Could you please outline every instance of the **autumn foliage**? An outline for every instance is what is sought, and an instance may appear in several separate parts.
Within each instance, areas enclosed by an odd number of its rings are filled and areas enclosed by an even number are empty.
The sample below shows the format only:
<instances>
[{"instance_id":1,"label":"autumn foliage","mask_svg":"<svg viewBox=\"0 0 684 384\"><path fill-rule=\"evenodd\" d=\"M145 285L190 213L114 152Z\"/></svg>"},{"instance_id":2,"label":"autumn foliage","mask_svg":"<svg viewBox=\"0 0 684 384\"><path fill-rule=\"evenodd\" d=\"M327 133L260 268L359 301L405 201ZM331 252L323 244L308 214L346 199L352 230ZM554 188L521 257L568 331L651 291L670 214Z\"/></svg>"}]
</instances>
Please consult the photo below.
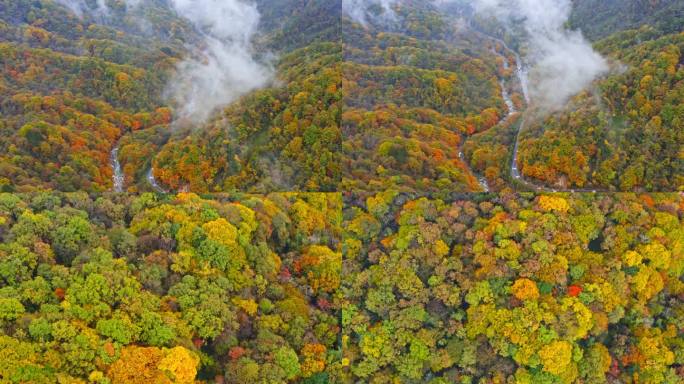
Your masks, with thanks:
<instances>
[{"instance_id":1,"label":"autumn foliage","mask_svg":"<svg viewBox=\"0 0 684 384\"><path fill-rule=\"evenodd\" d=\"M341 196L334 194L280 194L246 197L228 195L205 199L193 194L163 195L115 195L92 198L84 193L67 194L51 193L22 195L0 194L0 329L0 378L19 377L22 382L54 383L59 380L122 383L195 383L212 376L229 383L325 381L335 372L339 350L338 296L341 273ZM284 270L293 271L287 279L282 278Z\"/></svg>"},{"instance_id":2,"label":"autumn foliage","mask_svg":"<svg viewBox=\"0 0 684 384\"><path fill-rule=\"evenodd\" d=\"M614 380L627 383L681 382L680 360L682 332L679 326L684 286L679 278L684 270L682 197L676 194L649 195L648 203L637 195L503 194L468 198L441 199L388 191L374 195L352 194L346 199L345 224L346 272L342 285L346 293L342 321L344 355L349 365L345 378L355 382L422 382L439 383L464 382L569 383L606 383Z\"/></svg>"}]
</instances>

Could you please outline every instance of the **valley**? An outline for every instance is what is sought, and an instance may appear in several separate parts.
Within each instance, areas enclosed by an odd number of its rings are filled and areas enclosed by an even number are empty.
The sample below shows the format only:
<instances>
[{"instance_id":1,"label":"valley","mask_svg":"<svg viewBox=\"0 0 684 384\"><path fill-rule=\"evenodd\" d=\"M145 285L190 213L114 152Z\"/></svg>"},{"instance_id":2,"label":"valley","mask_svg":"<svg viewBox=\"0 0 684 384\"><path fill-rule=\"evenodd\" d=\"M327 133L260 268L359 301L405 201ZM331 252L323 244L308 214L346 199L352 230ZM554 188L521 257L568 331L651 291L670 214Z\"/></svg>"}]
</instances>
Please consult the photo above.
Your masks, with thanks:
<instances>
[{"instance_id":1,"label":"valley","mask_svg":"<svg viewBox=\"0 0 684 384\"><path fill-rule=\"evenodd\" d=\"M684 384L684 2L677 0L0 0L0 384L77 384L662 384Z\"/></svg>"}]
</instances>

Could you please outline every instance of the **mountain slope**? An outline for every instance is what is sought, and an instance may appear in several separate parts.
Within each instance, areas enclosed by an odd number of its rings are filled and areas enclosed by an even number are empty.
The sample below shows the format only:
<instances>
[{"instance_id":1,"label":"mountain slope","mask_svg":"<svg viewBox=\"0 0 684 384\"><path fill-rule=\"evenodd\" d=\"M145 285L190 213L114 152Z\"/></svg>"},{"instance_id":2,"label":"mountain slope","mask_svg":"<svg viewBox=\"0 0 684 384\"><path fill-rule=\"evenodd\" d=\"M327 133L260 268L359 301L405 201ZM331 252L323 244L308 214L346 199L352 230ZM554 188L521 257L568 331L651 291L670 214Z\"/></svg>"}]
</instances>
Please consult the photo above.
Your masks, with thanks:
<instances>
[{"instance_id":1,"label":"mountain slope","mask_svg":"<svg viewBox=\"0 0 684 384\"><path fill-rule=\"evenodd\" d=\"M161 95L176 57L184 50L179 36L192 36L189 27L166 10L154 6L139 9L163 20L156 31L141 31L134 19L114 16L117 25L87 16L81 19L51 1L41 2L3 0L0 4L0 67L0 90L2 97L1 139L0 177L5 188L24 190L43 188L66 190L84 189L96 191L110 189L112 171L109 165L109 151L124 133L169 122L169 111L162 109Z\"/></svg>"},{"instance_id":2,"label":"mountain slope","mask_svg":"<svg viewBox=\"0 0 684 384\"><path fill-rule=\"evenodd\" d=\"M162 184L173 190L186 189L197 191L225 191L236 190L258 192L293 190L318 191L336 191L340 180L339 152L340 138L339 123L341 92L341 50L338 31L340 8L337 1L283 1L284 8L278 8L278 14L272 10L264 15L265 34L260 37L260 45L274 49L277 59L275 63L276 81L272 86L253 92L216 114L212 120L202 126L174 134L154 159L154 174Z\"/></svg>"},{"instance_id":3,"label":"mountain slope","mask_svg":"<svg viewBox=\"0 0 684 384\"><path fill-rule=\"evenodd\" d=\"M463 161L460 148L466 136L488 129L505 115L506 109L500 92L496 56L490 52L482 39L437 10L419 1L396 6L394 18L390 23L381 18L363 25L346 17L343 25L345 50L344 72L345 108L342 118L344 165L342 190L381 190L393 188L409 191L456 191L463 192L483 190L475 175Z\"/></svg>"},{"instance_id":4,"label":"mountain slope","mask_svg":"<svg viewBox=\"0 0 684 384\"><path fill-rule=\"evenodd\" d=\"M576 0L573 3L573 10L570 23L574 28L581 29L585 35L592 40L597 40L607 37L613 33L629 29L636 29L645 24L652 26L664 34L680 32L684 23L684 3L676 0Z\"/></svg>"},{"instance_id":5,"label":"mountain slope","mask_svg":"<svg viewBox=\"0 0 684 384\"><path fill-rule=\"evenodd\" d=\"M605 78L597 81L593 90L579 95L562 111L529 125L522 137L520 153L521 170L524 175L547 184L570 188L587 187L625 191L634 190L667 191L682 190L684 186L684 124L681 117L684 113L684 34L679 33L664 35L648 26L637 30L618 33L596 44L598 48L615 62L615 70Z\"/></svg>"},{"instance_id":6,"label":"mountain slope","mask_svg":"<svg viewBox=\"0 0 684 384\"><path fill-rule=\"evenodd\" d=\"M180 61L189 55L192 47L204 44L201 34L163 1L146 0L128 9L123 2L108 2L106 10L94 7L78 16L51 0L42 2L3 0L0 4L1 92L3 96L0 147L4 149L0 162L0 185L11 190L43 189L104 191L112 188L111 152L116 148L125 188L130 191L149 190L148 172L154 165L154 173L165 188L203 191L242 190L334 190L339 178L338 161L333 160L339 144L337 101L340 88L339 21L340 5L338 1L282 0L275 6L269 1L256 2L262 14L258 33L254 40L254 55L264 61L275 56L276 82L267 89L258 91L229 107L204 126L179 122L168 92Z\"/></svg>"}]
</instances>

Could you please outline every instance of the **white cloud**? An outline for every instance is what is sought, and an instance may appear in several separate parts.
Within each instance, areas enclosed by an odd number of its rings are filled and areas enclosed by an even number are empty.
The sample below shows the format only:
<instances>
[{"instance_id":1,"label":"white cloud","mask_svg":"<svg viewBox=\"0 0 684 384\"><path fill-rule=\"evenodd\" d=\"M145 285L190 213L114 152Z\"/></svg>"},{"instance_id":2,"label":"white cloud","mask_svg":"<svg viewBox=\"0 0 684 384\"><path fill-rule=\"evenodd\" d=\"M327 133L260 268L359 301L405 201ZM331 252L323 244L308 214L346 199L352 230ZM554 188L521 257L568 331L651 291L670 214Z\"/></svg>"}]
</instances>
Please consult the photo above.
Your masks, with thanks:
<instances>
[{"instance_id":1,"label":"white cloud","mask_svg":"<svg viewBox=\"0 0 684 384\"><path fill-rule=\"evenodd\" d=\"M379 20L384 22L396 20L396 15L392 7L392 6L400 0L342 0L342 4L343 12L347 14L351 19L360 24L367 25L369 19L377 18L369 12L370 8L374 6L379 6L382 10Z\"/></svg>"},{"instance_id":2,"label":"white cloud","mask_svg":"<svg viewBox=\"0 0 684 384\"><path fill-rule=\"evenodd\" d=\"M179 14L192 22L204 35L203 47L195 52L195 55L179 63L177 75L172 79L168 93L178 105L180 117L201 123L220 107L229 104L248 92L264 86L271 80L272 72L269 67L258 62L253 58L251 41L257 30L260 16L255 4L239 0L171 0L171 4Z\"/></svg>"},{"instance_id":3,"label":"white cloud","mask_svg":"<svg viewBox=\"0 0 684 384\"><path fill-rule=\"evenodd\" d=\"M88 6L85 0L54 0L58 3L68 8L78 16L82 17L84 13L106 14L108 10L106 5L105 0L97 0L94 8Z\"/></svg>"},{"instance_id":4,"label":"white cloud","mask_svg":"<svg viewBox=\"0 0 684 384\"><path fill-rule=\"evenodd\" d=\"M528 53L527 61L531 64L530 79L530 90L532 101L538 106L548 109L556 109L564 105L569 98L586 88L592 81L609 69L605 59L597 53L579 31L568 30L565 26L570 14L572 5L569 0L475 0L473 4L477 12L485 15L490 14L510 25L522 24L528 35L527 47Z\"/></svg>"},{"instance_id":5,"label":"white cloud","mask_svg":"<svg viewBox=\"0 0 684 384\"><path fill-rule=\"evenodd\" d=\"M252 39L257 32L260 16L255 4L249 0L169 0L169 4L180 16L189 20L202 35L203 39L199 46L190 47L191 56L177 64L177 71L167 87L166 94L176 105L181 119L201 123L208 119L212 113L222 106L228 105L244 94L268 84L272 77L272 71L269 66L258 62L253 58ZM109 10L104 0L97 0L95 8L88 6L85 0L55 0L81 17L85 14L106 17ZM143 0L125 0L128 10L140 5ZM144 27L144 20L139 20L140 24Z\"/></svg>"}]
</instances>

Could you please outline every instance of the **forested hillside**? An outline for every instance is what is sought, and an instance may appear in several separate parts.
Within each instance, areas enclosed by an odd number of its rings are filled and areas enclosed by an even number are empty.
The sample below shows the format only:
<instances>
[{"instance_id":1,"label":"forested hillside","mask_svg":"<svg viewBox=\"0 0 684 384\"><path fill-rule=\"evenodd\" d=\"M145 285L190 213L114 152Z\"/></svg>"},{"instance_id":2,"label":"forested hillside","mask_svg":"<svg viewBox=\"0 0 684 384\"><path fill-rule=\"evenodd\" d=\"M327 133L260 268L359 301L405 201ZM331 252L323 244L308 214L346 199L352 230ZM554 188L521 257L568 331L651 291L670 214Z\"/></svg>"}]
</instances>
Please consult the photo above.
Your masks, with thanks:
<instances>
[{"instance_id":1,"label":"forested hillside","mask_svg":"<svg viewBox=\"0 0 684 384\"><path fill-rule=\"evenodd\" d=\"M341 87L341 75L339 70L340 48L336 42L319 42L284 55L279 66L281 81L287 85L257 91L225 109L219 118L188 134L175 137L166 144L155 159L155 174L162 183L174 190L184 188L195 191L224 191L235 190L264 192L275 190L336 190L339 178L339 146L341 140L339 126Z\"/></svg>"},{"instance_id":2,"label":"forested hillside","mask_svg":"<svg viewBox=\"0 0 684 384\"><path fill-rule=\"evenodd\" d=\"M570 22L573 27L581 29L586 36L593 40L599 40L621 30L636 29L645 24L650 25L665 34L681 32L684 19L684 3L676 0L575 0L573 6L573 12Z\"/></svg>"},{"instance_id":3,"label":"forested hillside","mask_svg":"<svg viewBox=\"0 0 684 384\"><path fill-rule=\"evenodd\" d=\"M383 190L390 187L408 191L480 191L484 189L460 155L462 144L467 136L490 129L507 113L499 86L497 57L486 48L486 41L469 31L461 24L425 3L412 2L398 7L394 16L382 15L367 25L345 17L343 24L345 56L343 67L344 76L345 108L342 118L344 174L342 184L343 190Z\"/></svg>"},{"instance_id":4,"label":"forested hillside","mask_svg":"<svg viewBox=\"0 0 684 384\"><path fill-rule=\"evenodd\" d=\"M154 161L155 176L172 190L187 189L194 191L228 191L233 190L263 192L278 190L336 191L340 179L339 150L341 139L339 127L342 89L341 68L341 49L339 38L340 3L336 1L307 1L285 1L280 14L274 13L270 3L266 6L274 20L262 22L269 26L278 20L284 20L281 26L266 34L264 44L275 49L277 82L271 87L251 93L238 102L229 106L204 126L174 136L162 149Z\"/></svg>"},{"instance_id":5,"label":"forested hillside","mask_svg":"<svg viewBox=\"0 0 684 384\"><path fill-rule=\"evenodd\" d=\"M477 191L513 188L531 190L673 191L684 188L684 130L682 126L682 17L679 2L575 2L569 25L587 33L611 69L551 114L533 103L528 112L519 69L535 54L524 31L506 26L491 13L475 12L466 1L430 2L397 1L369 8L364 20L343 13L337 0L257 0L258 23L246 51L270 74L257 85L230 98L231 102L200 100L198 104L218 105L206 118L194 119L184 115L190 103L174 99L174 91L188 87L176 78L188 59L210 46L203 30L163 1L108 1L77 14L53 1L0 1L0 134L0 187L8 191L58 190L187 191L338 191L358 189L380 191L390 187L405 191Z\"/></svg>"},{"instance_id":6,"label":"forested hillside","mask_svg":"<svg viewBox=\"0 0 684 384\"><path fill-rule=\"evenodd\" d=\"M483 195L442 199L387 191L374 195L350 195L346 200L343 226L346 230L343 287L343 350L352 367L346 372L349 382L466 383L681 383L684 346L682 341L684 250L684 202L680 195L502 194L492 198Z\"/></svg>"},{"instance_id":7,"label":"forested hillside","mask_svg":"<svg viewBox=\"0 0 684 384\"><path fill-rule=\"evenodd\" d=\"M1 95L0 176L5 189L26 190L36 188L48 188L68 191L77 189L104 190L111 187L112 171L109 162L110 151L120 137L132 131L159 131L170 122L170 111L164 107L160 97L175 57L183 53L183 40L193 38L189 26L163 8L152 6L140 10L160 20L152 30L141 30L135 20L136 14L124 17L125 9L116 9L110 19L117 23L100 24L88 17L82 19L52 1L3 0L0 4L0 91Z\"/></svg>"},{"instance_id":8,"label":"forested hillside","mask_svg":"<svg viewBox=\"0 0 684 384\"><path fill-rule=\"evenodd\" d=\"M156 196L92 195L80 192L71 194L0 194L0 380L4 383L192 383L198 380L221 383L325 383L340 367L338 308L341 260L341 197L334 194L274 194L262 197L227 195L204 199L192 194Z\"/></svg>"},{"instance_id":9,"label":"forested hillside","mask_svg":"<svg viewBox=\"0 0 684 384\"><path fill-rule=\"evenodd\" d=\"M272 55L277 74L271 87L246 96L208 122L177 121L178 112L167 94L180 60L191 53L186 50L190 44L200 44L197 29L162 2L146 1L135 7L119 2L108 2L106 10L78 15L50 0L39 2L22 0L0 2L0 50L2 103L0 177L5 189L22 191L40 189L104 191L112 188L111 150L118 148L117 158L121 163L125 189L132 191L151 189L146 177L152 166L159 183L167 190L191 189L196 191L249 190L334 190L340 171L335 157L340 141L338 123L341 92L339 30L339 2L333 1L288 0L273 8L269 1L256 4L263 11L255 44L260 56Z\"/></svg>"},{"instance_id":10,"label":"forested hillside","mask_svg":"<svg viewBox=\"0 0 684 384\"><path fill-rule=\"evenodd\" d=\"M491 187L497 189L507 184L521 190L644 191L676 191L684 188L684 129L680 116L684 115L684 62L682 58L684 17L680 2L672 1L648 2L637 1L617 2L573 1L573 14L568 25L593 38L593 48L605 58L609 68L579 92L574 94L560 106L547 107L533 100L521 118L510 119L488 131L469 138L464 146L465 155L473 169L487 178ZM526 43L526 33L503 26L495 20L480 15L475 19L478 27L503 40L520 53L524 62L535 54ZM568 77L572 76L578 68L566 68ZM513 160L513 149L517 141L518 152ZM513 172L513 165L518 170L519 178ZM559 57L563 62L571 59ZM519 128L521 133L514 137Z\"/></svg>"},{"instance_id":11,"label":"forested hillside","mask_svg":"<svg viewBox=\"0 0 684 384\"><path fill-rule=\"evenodd\" d=\"M684 384L684 0L0 0L0 384L453 384Z\"/></svg>"},{"instance_id":12,"label":"forested hillside","mask_svg":"<svg viewBox=\"0 0 684 384\"><path fill-rule=\"evenodd\" d=\"M595 83L595 88L577 96L560 112L529 125L521 141L520 165L522 173L530 178L563 187L592 187L610 190L626 191L635 190L672 191L684 188L684 65L684 33L676 33L663 36L651 27L645 26L638 30L620 32L596 44L598 48L614 61L616 67L613 73Z\"/></svg>"}]
</instances>

